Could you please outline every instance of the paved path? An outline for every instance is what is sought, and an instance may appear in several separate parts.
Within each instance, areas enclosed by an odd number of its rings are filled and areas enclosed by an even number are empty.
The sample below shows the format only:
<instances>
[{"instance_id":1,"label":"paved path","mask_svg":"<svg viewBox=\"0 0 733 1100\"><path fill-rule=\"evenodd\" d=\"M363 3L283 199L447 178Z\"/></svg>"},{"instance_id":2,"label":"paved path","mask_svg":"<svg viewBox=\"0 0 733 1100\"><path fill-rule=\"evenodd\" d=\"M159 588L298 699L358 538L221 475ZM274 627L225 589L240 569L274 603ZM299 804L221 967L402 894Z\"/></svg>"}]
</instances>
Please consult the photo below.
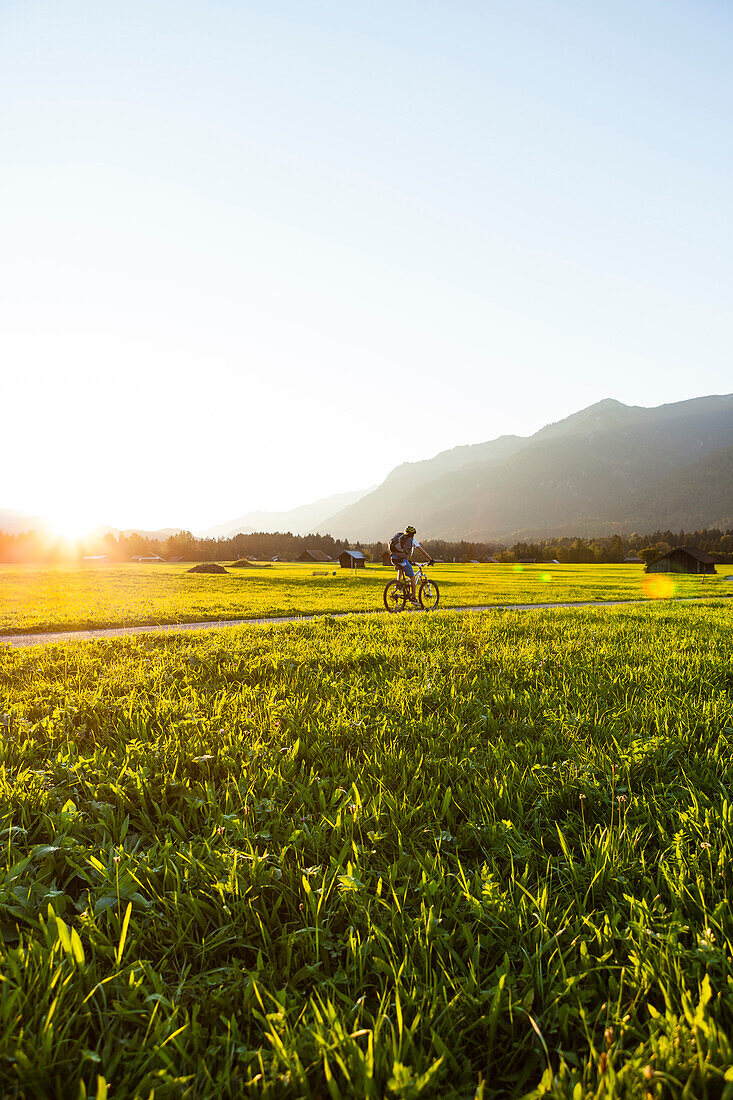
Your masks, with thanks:
<instances>
[{"instance_id":1,"label":"paved path","mask_svg":"<svg viewBox=\"0 0 733 1100\"><path fill-rule=\"evenodd\" d=\"M359 618L386 614L386 611L322 613L315 615L258 618L133 626L70 631L0 635L0 646L5 645L21 647L80 640L108 639L122 636L149 633L187 632L259 625L280 625L290 623L306 623L323 617L327 613L332 618ZM585 601L524 604L467 605L459 607L440 608L437 614L456 613L469 613L500 610L531 611L543 609L568 609L588 607L602 607L657 603L649 599L627 599L629 600ZM673 602L698 602L712 597L691 597Z\"/></svg>"}]
</instances>

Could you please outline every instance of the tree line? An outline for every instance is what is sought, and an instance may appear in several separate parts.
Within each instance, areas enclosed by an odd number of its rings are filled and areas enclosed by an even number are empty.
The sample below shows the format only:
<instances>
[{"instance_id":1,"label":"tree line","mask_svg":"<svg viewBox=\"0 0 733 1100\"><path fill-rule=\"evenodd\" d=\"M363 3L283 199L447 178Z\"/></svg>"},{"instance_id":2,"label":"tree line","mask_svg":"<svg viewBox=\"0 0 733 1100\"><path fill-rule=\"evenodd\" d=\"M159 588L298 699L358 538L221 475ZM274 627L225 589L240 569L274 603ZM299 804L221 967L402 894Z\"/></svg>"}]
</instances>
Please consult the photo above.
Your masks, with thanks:
<instances>
[{"instance_id":1,"label":"tree line","mask_svg":"<svg viewBox=\"0 0 733 1100\"><path fill-rule=\"evenodd\" d=\"M676 546L693 546L705 551L722 563L733 562L733 528L725 530L715 528L689 531L658 530L650 534L615 535L590 539L566 537L516 543L500 552L498 560L508 562L534 558L539 561L557 561L561 563L622 563L626 557L636 555L646 562L663 556Z\"/></svg>"},{"instance_id":2,"label":"tree line","mask_svg":"<svg viewBox=\"0 0 733 1100\"><path fill-rule=\"evenodd\" d=\"M124 562L140 556L156 555L166 560L201 561L234 560L240 559L267 560L278 557L282 560L296 560L305 549L318 549L333 559L349 547L348 543L328 535L301 536L290 533L264 533L242 534L229 538L198 538L189 531L180 531L163 540L138 534L108 533L78 540L56 539L42 532L31 531L18 534L0 533L0 562L60 562L102 556L114 561Z\"/></svg>"},{"instance_id":3,"label":"tree line","mask_svg":"<svg viewBox=\"0 0 733 1100\"><path fill-rule=\"evenodd\" d=\"M48 563L80 560L87 556L103 556L112 561L128 561L137 556L155 554L168 561L228 561L246 558L253 560L296 560L306 550L321 551L334 560L347 548L361 549L369 560L380 561L387 543L351 543L325 535L300 536L289 533L259 533L240 534L230 538L198 538L188 531L182 531L162 540L136 534L107 534L73 542L52 538L44 532L30 531L18 534L0 533L0 560L4 563ZM722 563L733 562L733 531L714 528L690 531L656 531L650 534L615 535L589 539L568 537L516 542L508 546L499 542L457 541L426 539L421 544L435 560L452 562L481 561L518 562L523 560L554 561L561 563L619 563L633 553L645 560L654 560L678 545L696 546L708 552Z\"/></svg>"}]
</instances>

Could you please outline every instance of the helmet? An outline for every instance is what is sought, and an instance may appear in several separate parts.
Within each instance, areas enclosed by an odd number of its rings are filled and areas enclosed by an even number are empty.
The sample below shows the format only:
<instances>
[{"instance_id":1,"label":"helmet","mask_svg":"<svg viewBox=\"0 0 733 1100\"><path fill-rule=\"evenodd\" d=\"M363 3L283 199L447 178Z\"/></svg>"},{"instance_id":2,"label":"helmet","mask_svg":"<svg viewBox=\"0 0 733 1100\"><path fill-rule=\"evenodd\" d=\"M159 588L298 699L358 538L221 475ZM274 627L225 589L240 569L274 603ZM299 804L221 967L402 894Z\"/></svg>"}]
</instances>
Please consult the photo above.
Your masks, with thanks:
<instances>
[{"instance_id":1,"label":"helmet","mask_svg":"<svg viewBox=\"0 0 733 1100\"><path fill-rule=\"evenodd\" d=\"M413 525L408 525L405 529L405 533L409 535L413 535L416 533L416 529Z\"/></svg>"}]
</instances>

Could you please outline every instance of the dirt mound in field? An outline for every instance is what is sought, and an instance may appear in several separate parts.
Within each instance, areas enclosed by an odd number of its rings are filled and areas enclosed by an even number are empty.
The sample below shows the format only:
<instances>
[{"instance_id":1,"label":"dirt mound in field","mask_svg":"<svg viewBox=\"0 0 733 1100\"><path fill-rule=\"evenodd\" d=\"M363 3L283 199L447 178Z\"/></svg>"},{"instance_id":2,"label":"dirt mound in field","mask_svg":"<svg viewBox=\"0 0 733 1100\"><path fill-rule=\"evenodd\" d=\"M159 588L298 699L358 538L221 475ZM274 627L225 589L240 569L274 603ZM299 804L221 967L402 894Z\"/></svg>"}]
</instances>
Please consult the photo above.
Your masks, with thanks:
<instances>
[{"instance_id":1,"label":"dirt mound in field","mask_svg":"<svg viewBox=\"0 0 733 1100\"><path fill-rule=\"evenodd\" d=\"M256 567L256 563L251 561L247 559L240 559L230 564L230 568L252 568Z\"/></svg>"},{"instance_id":2,"label":"dirt mound in field","mask_svg":"<svg viewBox=\"0 0 733 1100\"><path fill-rule=\"evenodd\" d=\"M205 562L197 565L186 571L190 573L200 574L202 573L209 574L219 574L228 573L228 570L218 563Z\"/></svg>"}]
</instances>

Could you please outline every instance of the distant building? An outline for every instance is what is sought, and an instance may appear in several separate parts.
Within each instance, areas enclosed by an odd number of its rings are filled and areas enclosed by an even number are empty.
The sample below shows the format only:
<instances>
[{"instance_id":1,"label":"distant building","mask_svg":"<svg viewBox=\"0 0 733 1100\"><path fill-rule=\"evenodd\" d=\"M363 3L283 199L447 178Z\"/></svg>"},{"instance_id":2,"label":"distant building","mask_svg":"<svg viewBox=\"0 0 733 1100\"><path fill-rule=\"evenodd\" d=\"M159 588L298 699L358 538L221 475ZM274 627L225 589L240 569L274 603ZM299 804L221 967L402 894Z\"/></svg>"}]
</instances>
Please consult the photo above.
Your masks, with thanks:
<instances>
[{"instance_id":1,"label":"distant building","mask_svg":"<svg viewBox=\"0 0 733 1100\"><path fill-rule=\"evenodd\" d=\"M647 564L646 573L677 573L700 574L716 574L715 560L710 554L695 547L676 547L668 553L654 562Z\"/></svg>"},{"instance_id":2,"label":"distant building","mask_svg":"<svg viewBox=\"0 0 733 1100\"><path fill-rule=\"evenodd\" d=\"M624 564L643 564L642 559L638 555L634 553L629 553L624 559Z\"/></svg>"},{"instance_id":3,"label":"distant building","mask_svg":"<svg viewBox=\"0 0 733 1100\"><path fill-rule=\"evenodd\" d=\"M93 562L98 561L108 561L108 555L104 554L99 555L84 555L82 558L83 561L89 561Z\"/></svg>"},{"instance_id":4,"label":"distant building","mask_svg":"<svg viewBox=\"0 0 733 1100\"><path fill-rule=\"evenodd\" d=\"M135 556L130 560L142 563L162 562L165 560L158 555L152 554L148 554L146 555L141 555Z\"/></svg>"},{"instance_id":5,"label":"distant building","mask_svg":"<svg viewBox=\"0 0 733 1100\"><path fill-rule=\"evenodd\" d=\"M300 562L319 563L327 563L333 561L330 557L322 551L318 550L305 549L296 560Z\"/></svg>"},{"instance_id":6,"label":"distant building","mask_svg":"<svg viewBox=\"0 0 733 1100\"><path fill-rule=\"evenodd\" d=\"M352 568L364 568L366 563L366 557L364 553L358 550L345 550L338 558L341 568L349 569Z\"/></svg>"}]
</instances>

